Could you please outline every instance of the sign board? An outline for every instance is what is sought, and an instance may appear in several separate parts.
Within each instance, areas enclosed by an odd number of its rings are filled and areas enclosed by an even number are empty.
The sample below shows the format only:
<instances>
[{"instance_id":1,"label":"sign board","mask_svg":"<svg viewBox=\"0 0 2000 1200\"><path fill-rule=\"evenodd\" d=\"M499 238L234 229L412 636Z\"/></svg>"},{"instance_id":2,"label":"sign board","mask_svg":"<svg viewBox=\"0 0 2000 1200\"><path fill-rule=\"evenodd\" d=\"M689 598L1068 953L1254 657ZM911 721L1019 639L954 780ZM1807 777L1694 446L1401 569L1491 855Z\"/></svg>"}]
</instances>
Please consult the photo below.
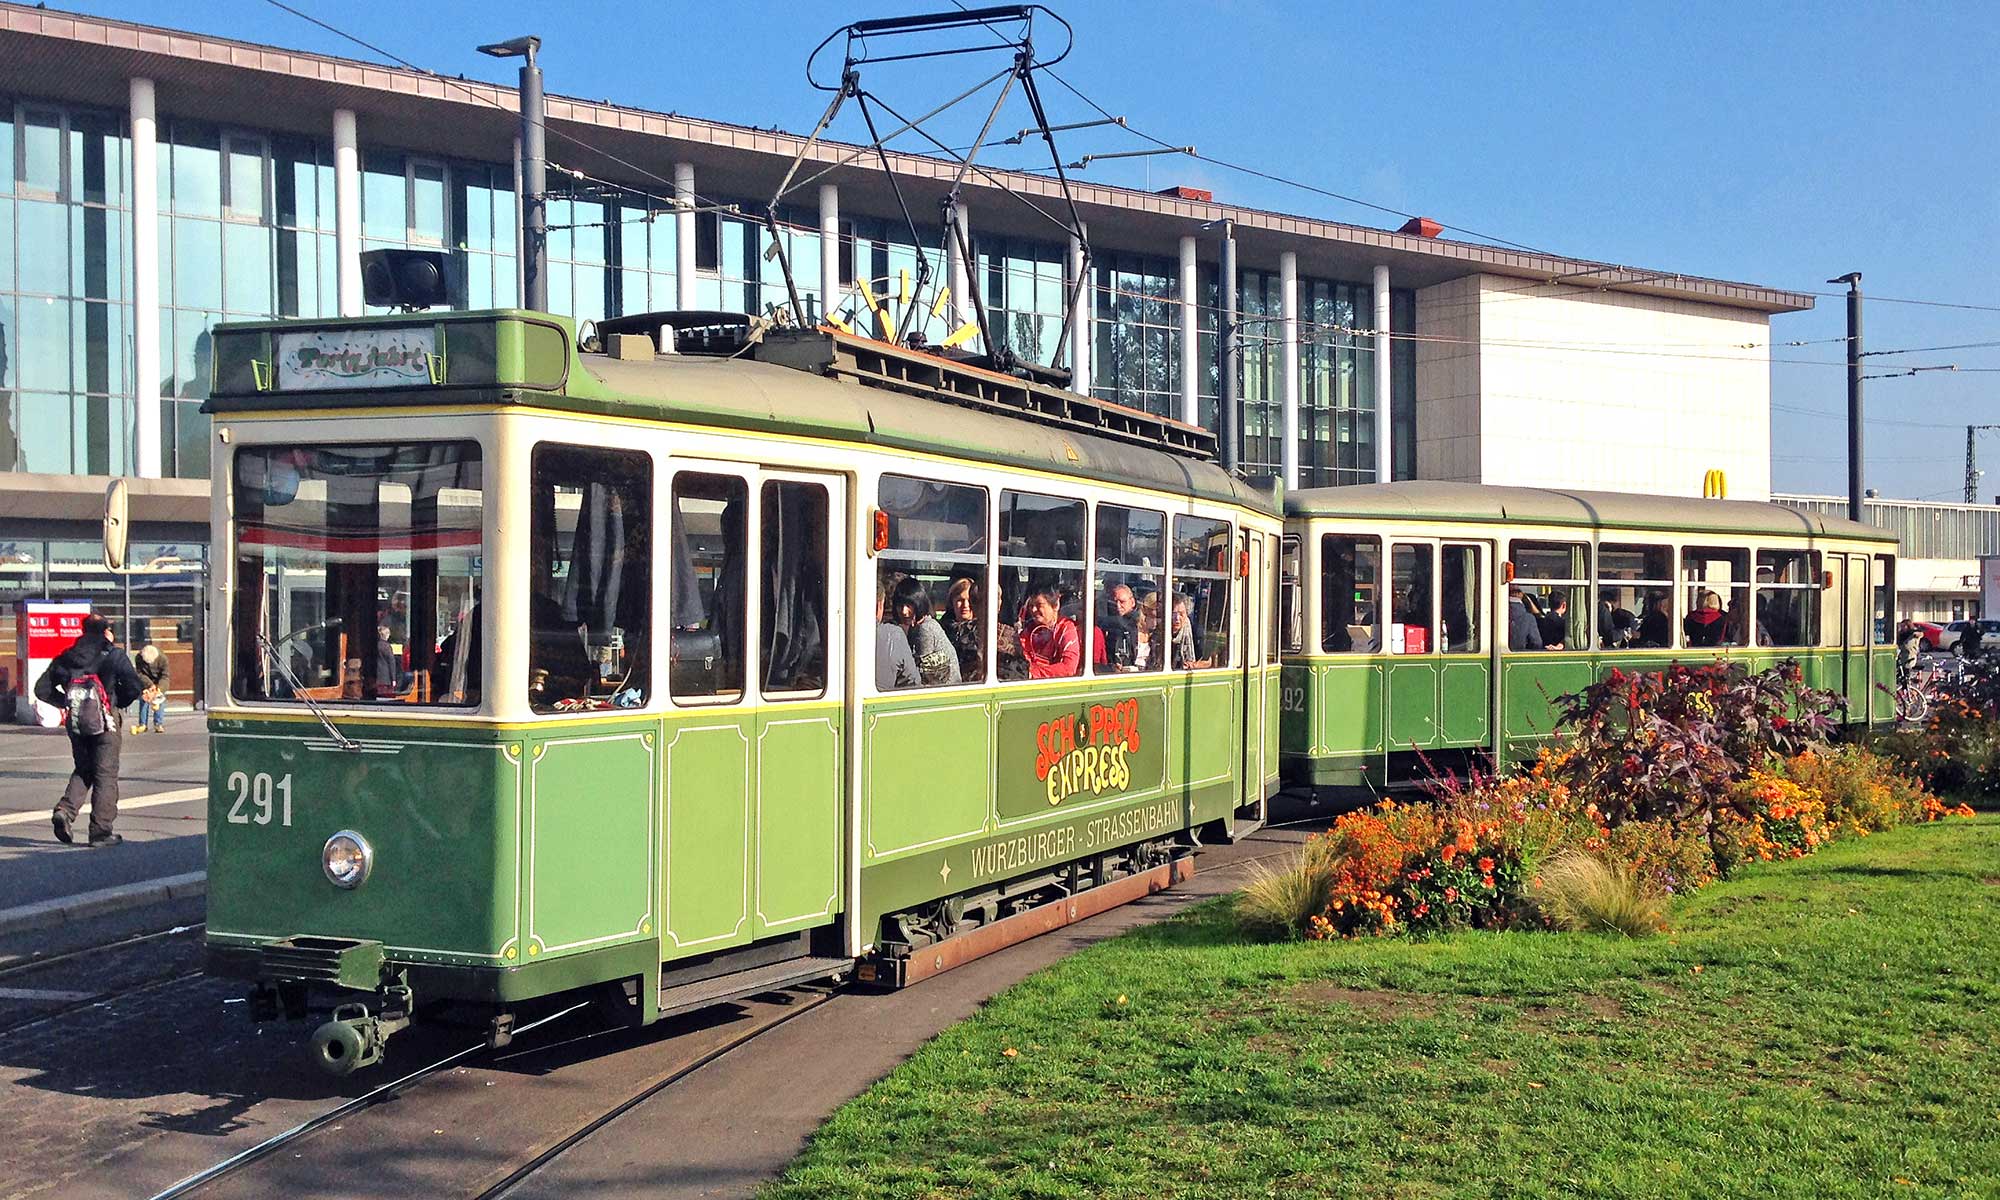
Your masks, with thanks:
<instances>
[{"instance_id":1,"label":"sign board","mask_svg":"<svg viewBox=\"0 0 2000 1200\"><path fill-rule=\"evenodd\" d=\"M277 334L275 344L275 387L282 391L347 390L430 385L433 381L432 362L437 350L437 334L433 326L316 330Z\"/></svg>"},{"instance_id":2,"label":"sign board","mask_svg":"<svg viewBox=\"0 0 2000 1200\"><path fill-rule=\"evenodd\" d=\"M17 656L19 698L16 703L23 709L23 719L32 710L34 723L48 728L61 725L62 711L32 699L32 687L53 660L81 636L83 620L92 612L90 604L25 600L16 604Z\"/></svg>"},{"instance_id":3,"label":"sign board","mask_svg":"<svg viewBox=\"0 0 2000 1200\"><path fill-rule=\"evenodd\" d=\"M2000 555L1981 555L1979 561L1979 587L1980 603L1979 616L1984 619L1992 619L2000 615Z\"/></svg>"}]
</instances>

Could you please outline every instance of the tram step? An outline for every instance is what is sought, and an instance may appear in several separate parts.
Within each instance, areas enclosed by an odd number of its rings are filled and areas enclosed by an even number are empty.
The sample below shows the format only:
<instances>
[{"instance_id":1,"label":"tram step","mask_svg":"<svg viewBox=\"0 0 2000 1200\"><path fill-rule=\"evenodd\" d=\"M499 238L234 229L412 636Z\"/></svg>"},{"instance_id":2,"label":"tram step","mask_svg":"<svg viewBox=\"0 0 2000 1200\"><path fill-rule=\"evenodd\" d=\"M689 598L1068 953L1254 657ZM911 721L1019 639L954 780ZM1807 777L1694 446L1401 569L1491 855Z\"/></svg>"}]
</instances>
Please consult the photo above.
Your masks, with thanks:
<instances>
[{"instance_id":1,"label":"tram step","mask_svg":"<svg viewBox=\"0 0 2000 1200\"><path fill-rule=\"evenodd\" d=\"M664 1017L717 1003L833 976L844 976L853 969L853 960L839 957L805 957L792 959L663 989L659 997L659 1016Z\"/></svg>"}]
</instances>

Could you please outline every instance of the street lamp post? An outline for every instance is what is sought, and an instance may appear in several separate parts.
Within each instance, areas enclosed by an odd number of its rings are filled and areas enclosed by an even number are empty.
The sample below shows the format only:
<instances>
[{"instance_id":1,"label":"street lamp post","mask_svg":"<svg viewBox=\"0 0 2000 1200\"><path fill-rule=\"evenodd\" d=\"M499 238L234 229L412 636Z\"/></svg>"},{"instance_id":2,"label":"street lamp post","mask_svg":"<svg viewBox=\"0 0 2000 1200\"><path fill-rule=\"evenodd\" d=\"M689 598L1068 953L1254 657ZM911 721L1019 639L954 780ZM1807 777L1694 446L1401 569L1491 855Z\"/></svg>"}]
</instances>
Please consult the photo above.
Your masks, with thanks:
<instances>
[{"instance_id":1,"label":"street lamp post","mask_svg":"<svg viewBox=\"0 0 2000 1200\"><path fill-rule=\"evenodd\" d=\"M1852 272L1827 282L1848 284L1847 304L1848 426L1848 478L1849 490L1848 519L1858 522L1863 521L1863 436L1862 313L1861 272Z\"/></svg>"},{"instance_id":2,"label":"street lamp post","mask_svg":"<svg viewBox=\"0 0 2000 1200\"><path fill-rule=\"evenodd\" d=\"M535 311L548 311L547 261L545 111L541 72L537 60L540 38L526 35L509 41L478 46L479 52L500 58L522 57L519 78L522 155L522 268L526 307Z\"/></svg>"}]
</instances>

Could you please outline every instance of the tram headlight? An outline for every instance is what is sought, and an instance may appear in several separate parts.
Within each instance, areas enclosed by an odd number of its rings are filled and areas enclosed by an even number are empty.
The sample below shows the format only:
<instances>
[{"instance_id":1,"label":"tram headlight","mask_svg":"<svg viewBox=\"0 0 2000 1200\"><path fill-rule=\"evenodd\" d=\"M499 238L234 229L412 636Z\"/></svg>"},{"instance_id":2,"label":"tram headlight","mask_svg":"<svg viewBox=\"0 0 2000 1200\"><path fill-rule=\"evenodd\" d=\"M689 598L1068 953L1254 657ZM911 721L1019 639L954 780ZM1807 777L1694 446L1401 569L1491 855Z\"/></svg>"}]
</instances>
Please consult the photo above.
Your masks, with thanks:
<instances>
[{"instance_id":1,"label":"tram headlight","mask_svg":"<svg viewBox=\"0 0 2000 1200\"><path fill-rule=\"evenodd\" d=\"M343 830L332 835L323 846L322 864L325 875L334 885L346 889L357 888L367 879L372 867L373 850L366 839L352 831Z\"/></svg>"}]
</instances>

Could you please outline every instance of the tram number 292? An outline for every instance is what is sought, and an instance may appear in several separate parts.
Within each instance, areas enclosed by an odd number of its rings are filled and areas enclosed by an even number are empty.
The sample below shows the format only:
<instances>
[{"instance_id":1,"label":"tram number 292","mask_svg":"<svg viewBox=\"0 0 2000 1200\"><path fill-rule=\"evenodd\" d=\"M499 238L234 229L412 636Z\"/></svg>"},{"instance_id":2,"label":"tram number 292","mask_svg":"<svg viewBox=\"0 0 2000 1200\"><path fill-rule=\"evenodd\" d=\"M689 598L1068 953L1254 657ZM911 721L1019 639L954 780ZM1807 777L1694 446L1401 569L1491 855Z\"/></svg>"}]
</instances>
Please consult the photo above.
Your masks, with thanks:
<instances>
[{"instance_id":1,"label":"tram number 292","mask_svg":"<svg viewBox=\"0 0 2000 1200\"><path fill-rule=\"evenodd\" d=\"M226 780L226 788L234 798L226 818L229 823L268 825L276 818L279 825L289 827L292 823L292 777L289 773L275 779L265 772L251 775L239 771L231 773Z\"/></svg>"}]
</instances>

